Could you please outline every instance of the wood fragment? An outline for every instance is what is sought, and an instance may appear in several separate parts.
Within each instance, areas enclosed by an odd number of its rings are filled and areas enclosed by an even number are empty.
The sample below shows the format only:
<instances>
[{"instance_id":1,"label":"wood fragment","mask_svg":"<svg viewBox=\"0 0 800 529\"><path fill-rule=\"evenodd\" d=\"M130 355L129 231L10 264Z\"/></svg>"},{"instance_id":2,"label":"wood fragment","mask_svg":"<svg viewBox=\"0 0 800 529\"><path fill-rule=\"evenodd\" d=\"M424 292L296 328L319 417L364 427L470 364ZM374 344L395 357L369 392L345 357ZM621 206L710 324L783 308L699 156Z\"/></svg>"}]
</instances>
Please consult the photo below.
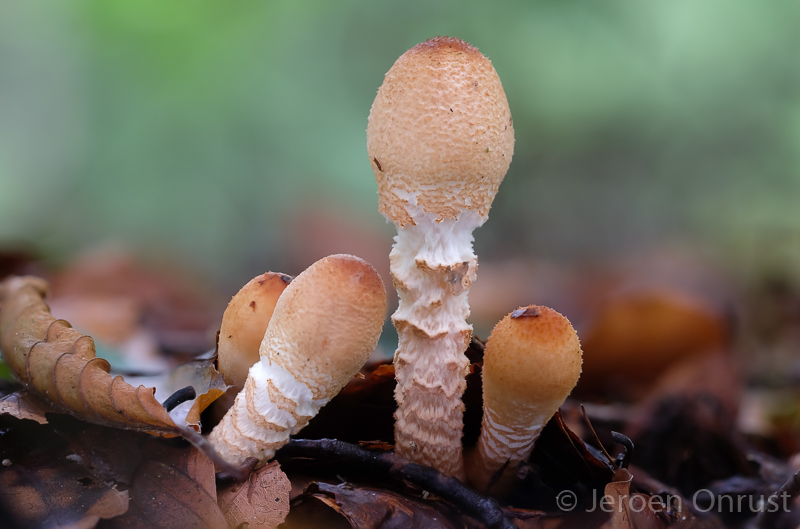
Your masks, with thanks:
<instances>
[{"instance_id":1,"label":"wood fragment","mask_svg":"<svg viewBox=\"0 0 800 529\"><path fill-rule=\"evenodd\" d=\"M334 459L341 464L362 466L373 472L388 475L415 485L448 501L469 516L481 522L489 529L515 529L516 526L502 509L497 501L470 489L457 479L445 475L433 468L415 463L389 452L379 452L367 450L353 444L330 439L319 440L292 440L278 452L277 459L282 460L293 458L307 458L329 460Z\"/></svg>"}]
</instances>

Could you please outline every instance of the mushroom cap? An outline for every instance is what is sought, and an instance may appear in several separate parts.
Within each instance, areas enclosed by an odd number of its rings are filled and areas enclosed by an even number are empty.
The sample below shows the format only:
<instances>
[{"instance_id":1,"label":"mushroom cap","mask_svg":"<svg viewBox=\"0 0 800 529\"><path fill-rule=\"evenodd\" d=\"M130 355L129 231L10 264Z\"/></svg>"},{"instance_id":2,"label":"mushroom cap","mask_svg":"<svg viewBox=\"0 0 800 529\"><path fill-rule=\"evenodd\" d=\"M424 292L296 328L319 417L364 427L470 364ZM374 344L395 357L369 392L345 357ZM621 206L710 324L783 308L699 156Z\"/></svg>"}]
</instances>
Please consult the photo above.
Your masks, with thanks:
<instances>
[{"instance_id":1,"label":"mushroom cap","mask_svg":"<svg viewBox=\"0 0 800 529\"><path fill-rule=\"evenodd\" d=\"M326 257L313 264L294 279L279 298L274 313L260 347L260 358L285 369L313 391L314 399L331 398L357 373L375 349L384 322L386 311L386 292L380 276L370 264L356 256L339 254Z\"/></svg>"},{"instance_id":2,"label":"mushroom cap","mask_svg":"<svg viewBox=\"0 0 800 529\"><path fill-rule=\"evenodd\" d=\"M484 355L483 380L484 401L500 416L511 424L520 419L524 420L525 410L535 411L538 416L546 409L548 418L561 406L576 384L581 373L582 359L581 348L577 334L568 320L556 311L547 307L531 305L512 312L497 324L489 337Z\"/></svg>"},{"instance_id":3,"label":"mushroom cap","mask_svg":"<svg viewBox=\"0 0 800 529\"><path fill-rule=\"evenodd\" d=\"M409 202L442 219L455 218L465 209L476 210L482 217L486 216L513 156L514 136L512 120L505 93L499 78L491 63L478 49L459 39L447 37L436 37L411 48L398 59L386 75L372 106L367 127L367 149L378 186L379 208L382 214L398 225L414 224L413 215L406 209Z\"/></svg>"},{"instance_id":4,"label":"mushroom cap","mask_svg":"<svg viewBox=\"0 0 800 529\"><path fill-rule=\"evenodd\" d=\"M279 297L292 279L290 275L268 272L255 277L242 287L229 303L223 315L218 344L218 369L224 375L226 382L241 390L244 386L250 367L259 360L259 348Z\"/></svg>"}]
</instances>

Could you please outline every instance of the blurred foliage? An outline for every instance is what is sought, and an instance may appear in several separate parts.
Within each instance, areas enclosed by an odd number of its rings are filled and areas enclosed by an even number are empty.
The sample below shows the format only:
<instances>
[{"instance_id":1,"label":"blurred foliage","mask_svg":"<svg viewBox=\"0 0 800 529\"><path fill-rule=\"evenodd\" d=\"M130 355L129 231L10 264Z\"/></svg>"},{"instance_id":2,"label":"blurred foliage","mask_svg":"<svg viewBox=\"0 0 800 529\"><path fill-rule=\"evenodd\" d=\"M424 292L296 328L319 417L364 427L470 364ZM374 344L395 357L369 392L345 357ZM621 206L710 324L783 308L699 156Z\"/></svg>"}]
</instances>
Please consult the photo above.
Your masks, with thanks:
<instances>
[{"instance_id":1,"label":"blurred foliage","mask_svg":"<svg viewBox=\"0 0 800 529\"><path fill-rule=\"evenodd\" d=\"M458 36L478 46L492 60L503 81L514 117L517 137L515 157L486 226L477 232L477 252L501 258L534 255L557 259L596 258L675 240L705 244L729 255L760 260L776 252L800 266L800 252L785 251L800 239L800 66L795 55L800 46L800 3L785 1L761 3L738 0L677 0L665 2L631 0L449 1L433 3L414 0L375 3L361 0L240 2L77 0L6 0L0 8L0 241L30 240L56 258L97 242L120 241L145 251L190 256L194 266L237 284L266 269L280 270L290 262L284 252L292 237L285 220L318 203L385 234L387 254L391 231L377 212L375 186L365 149L366 120L374 94L393 61L410 46L436 35Z\"/></svg>"},{"instance_id":2,"label":"blurred foliage","mask_svg":"<svg viewBox=\"0 0 800 529\"><path fill-rule=\"evenodd\" d=\"M13 374L13 373L6 363L0 358L0 380L15 381L16 379Z\"/></svg>"}]
</instances>

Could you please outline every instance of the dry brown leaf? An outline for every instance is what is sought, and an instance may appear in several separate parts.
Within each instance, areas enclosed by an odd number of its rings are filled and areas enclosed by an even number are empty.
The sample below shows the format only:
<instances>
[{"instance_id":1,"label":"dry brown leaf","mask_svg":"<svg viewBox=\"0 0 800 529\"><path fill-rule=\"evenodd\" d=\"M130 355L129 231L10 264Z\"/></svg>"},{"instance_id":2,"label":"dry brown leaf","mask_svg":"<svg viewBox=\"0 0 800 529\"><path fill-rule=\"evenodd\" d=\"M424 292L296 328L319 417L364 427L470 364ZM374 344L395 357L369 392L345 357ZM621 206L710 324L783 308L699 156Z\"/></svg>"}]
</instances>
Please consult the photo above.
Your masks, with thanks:
<instances>
[{"instance_id":1,"label":"dry brown leaf","mask_svg":"<svg viewBox=\"0 0 800 529\"><path fill-rule=\"evenodd\" d=\"M192 447L174 446L153 437L142 450L147 455L133 475L129 492L131 497L130 507L124 515L107 522L108 527L176 528L205 527L215 529L228 527L217 501L214 465L203 453Z\"/></svg>"},{"instance_id":2,"label":"dry brown leaf","mask_svg":"<svg viewBox=\"0 0 800 529\"><path fill-rule=\"evenodd\" d=\"M291 527L333 527L336 521L313 509L321 503L345 519L355 529L388 529L392 528L417 529L427 529L433 527L444 529L463 529L466 523L464 518L450 505L440 501L425 501L386 490L342 484L338 486L320 482L311 484L296 501L298 508L295 513L295 505L286 524Z\"/></svg>"},{"instance_id":3,"label":"dry brown leaf","mask_svg":"<svg viewBox=\"0 0 800 529\"><path fill-rule=\"evenodd\" d=\"M86 460L74 451L74 446L57 433L53 424L42 425L32 421L14 419L7 415L0 418L0 429L3 433L0 445L0 458L5 462L0 468L0 501L20 527L94 527L100 519L107 519L123 514L128 508L128 493L111 480L99 479ZM59 429L66 424L57 420ZM9 521L0 519L0 526ZM133 432L114 431L127 434ZM97 429L101 427L85 425Z\"/></svg>"},{"instance_id":4,"label":"dry brown leaf","mask_svg":"<svg viewBox=\"0 0 800 529\"><path fill-rule=\"evenodd\" d=\"M368 364L361 369L364 378L354 377L337 396L328 403L309 423L303 430L303 437L308 439L331 438L354 443L364 440L380 440L391 442L394 437L394 413L397 407L394 398L395 381L393 368L385 360Z\"/></svg>"},{"instance_id":5,"label":"dry brown leaf","mask_svg":"<svg viewBox=\"0 0 800 529\"><path fill-rule=\"evenodd\" d=\"M602 526L601 529L634 529L632 523L630 510L631 504L631 497L630 488L633 477L627 470L620 469L616 480L607 484L604 491L604 497L608 502L604 510L611 513L611 519Z\"/></svg>"},{"instance_id":6,"label":"dry brown leaf","mask_svg":"<svg viewBox=\"0 0 800 529\"><path fill-rule=\"evenodd\" d=\"M225 301L206 287L209 283L182 266L162 261L155 267L147 265L123 248L93 248L78 255L55 273L50 280L52 293L52 313L70 321L75 327L94 337L97 341L136 352L124 358L127 369L140 370L158 360L164 367L178 356L195 356L214 346L207 332L208 327L217 323ZM166 358L152 347L156 345L159 349L170 352ZM144 334L148 340L140 340Z\"/></svg>"},{"instance_id":7,"label":"dry brown leaf","mask_svg":"<svg viewBox=\"0 0 800 529\"><path fill-rule=\"evenodd\" d=\"M125 382L122 377L109 375L110 366L106 360L96 357L93 339L71 328L68 322L54 319L44 301L48 288L44 280L32 277L11 277L0 284L0 345L5 361L26 387L58 408L86 421L109 426L146 431L167 436L175 436L183 433L154 397L154 389L141 386L135 388Z\"/></svg>"},{"instance_id":8,"label":"dry brown leaf","mask_svg":"<svg viewBox=\"0 0 800 529\"><path fill-rule=\"evenodd\" d=\"M52 410L44 403L26 391L22 390L5 396L0 399L0 415L7 414L20 419L26 419L33 420L41 424L47 424L45 413Z\"/></svg>"},{"instance_id":9,"label":"dry brown leaf","mask_svg":"<svg viewBox=\"0 0 800 529\"><path fill-rule=\"evenodd\" d=\"M245 523L250 527L274 528L283 522L289 511L289 493L291 489L291 484L277 462L272 462L251 474L248 480L244 482L236 482L218 490L218 503L230 527L237 527Z\"/></svg>"},{"instance_id":10,"label":"dry brown leaf","mask_svg":"<svg viewBox=\"0 0 800 529\"><path fill-rule=\"evenodd\" d=\"M228 388L223 376L214 366L214 358L194 360L183 364L164 375L137 377L128 377L128 382L155 388L158 400L162 401L177 391L188 386L192 386L196 394L195 398L184 402L172 409L169 413L175 423L180 425L187 424L199 429L200 421L200 414L213 402L225 393Z\"/></svg>"},{"instance_id":11,"label":"dry brown leaf","mask_svg":"<svg viewBox=\"0 0 800 529\"><path fill-rule=\"evenodd\" d=\"M581 337L584 354L584 372L578 388L615 388L622 379L629 385L647 388L671 363L695 356L723 349L728 341L728 330L723 315L704 299L689 293L675 290L648 290L629 293L607 300L594 315L591 323Z\"/></svg>"},{"instance_id":12,"label":"dry brown leaf","mask_svg":"<svg viewBox=\"0 0 800 529\"><path fill-rule=\"evenodd\" d=\"M65 526L94 527L101 518L106 519L122 514L128 509L128 493L112 488L100 487L90 492L82 490L80 495L75 495L77 489L85 489L75 476L69 476L44 469L34 475L23 476L12 471L0 474L0 485L7 490L4 499L8 507L25 505L25 513L15 512L18 517L18 522L28 527ZM25 485L22 483L34 480L36 485Z\"/></svg>"}]
</instances>

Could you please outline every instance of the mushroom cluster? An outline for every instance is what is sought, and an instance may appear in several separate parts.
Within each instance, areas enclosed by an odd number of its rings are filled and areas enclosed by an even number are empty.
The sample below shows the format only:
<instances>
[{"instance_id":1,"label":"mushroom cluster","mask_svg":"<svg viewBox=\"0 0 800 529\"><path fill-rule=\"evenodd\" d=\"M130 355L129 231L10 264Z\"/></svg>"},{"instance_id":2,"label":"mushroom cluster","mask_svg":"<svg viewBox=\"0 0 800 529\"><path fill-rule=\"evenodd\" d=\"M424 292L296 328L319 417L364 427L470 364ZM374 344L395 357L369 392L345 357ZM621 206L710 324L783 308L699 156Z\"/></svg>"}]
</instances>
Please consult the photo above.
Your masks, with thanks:
<instances>
[{"instance_id":1,"label":"mushroom cluster","mask_svg":"<svg viewBox=\"0 0 800 529\"><path fill-rule=\"evenodd\" d=\"M394 363L397 378L395 444L396 453L416 462L429 465L447 474L463 478L462 435L463 395L469 363L464 353L469 344L472 328L465 320L469 316L468 289L476 277L477 259L472 247L474 229L485 223L492 202L513 156L514 136L511 116L503 87L490 61L474 47L457 38L437 37L418 45L404 53L389 70L370 110L367 132L368 153L378 186L380 212L396 226L398 234L390 256L391 274L399 296L399 306L392 319L400 337Z\"/></svg>"},{"instance_id":2,"label":"mushroom cluster","mask_svg":"<svg viewBox=\"0 0 800 529\"><path fill-rule=\"evenodd\" d=\"M278 299L259 349L260 360L250 368L242 391L238 394L232 407L209 436L209 441L221 456L233 464L242 464L249 456L265 462L312 418L362 367L376 346L383 324L386 307L385 289L377 272L365 261L351 255L333 255L316 262L298 276L287 286Z\"/></svg>"},{"instance_id":3,"label":"mushroom cluster","mask_svg":"<svg viewBox=\"0 0 800 529\"><path fill-rule=\"evenodd\" d=\"M578 337L568 320L552 309L530 305L514 311L496 325L486 346L483 372L484 412L480 439L465 465L462 451L463 397L469 363L464 353L470 341L468 290L476 278L477 258L472 248L473 230L483 224L513 155L514 131L503 87L490 61L475 48L458 39L444 37L428 40L402 55L387 74L371 109L367 133L369 154L378 186L381 213L398 228L390 258L392 278L399 295L399 306L392 318L400 337L394 360L396 380L395 450L398 455L435 468L485 490L498 479L508 484L518 463L528 457L541 430L571 392L581 372L582 354ZM386 293L377 272L365 262L353 256L335 255L318 261L293 280L281 274L263 274L246 285L231 301L224 316L219 345L219 365L229 382L242 388L229 411L208 438L224 459L239 465L250 456L265 462L361 369L378 341L386 306ZM253 351L261 334L257 362Z\"/></svg>"}]
</instances>

